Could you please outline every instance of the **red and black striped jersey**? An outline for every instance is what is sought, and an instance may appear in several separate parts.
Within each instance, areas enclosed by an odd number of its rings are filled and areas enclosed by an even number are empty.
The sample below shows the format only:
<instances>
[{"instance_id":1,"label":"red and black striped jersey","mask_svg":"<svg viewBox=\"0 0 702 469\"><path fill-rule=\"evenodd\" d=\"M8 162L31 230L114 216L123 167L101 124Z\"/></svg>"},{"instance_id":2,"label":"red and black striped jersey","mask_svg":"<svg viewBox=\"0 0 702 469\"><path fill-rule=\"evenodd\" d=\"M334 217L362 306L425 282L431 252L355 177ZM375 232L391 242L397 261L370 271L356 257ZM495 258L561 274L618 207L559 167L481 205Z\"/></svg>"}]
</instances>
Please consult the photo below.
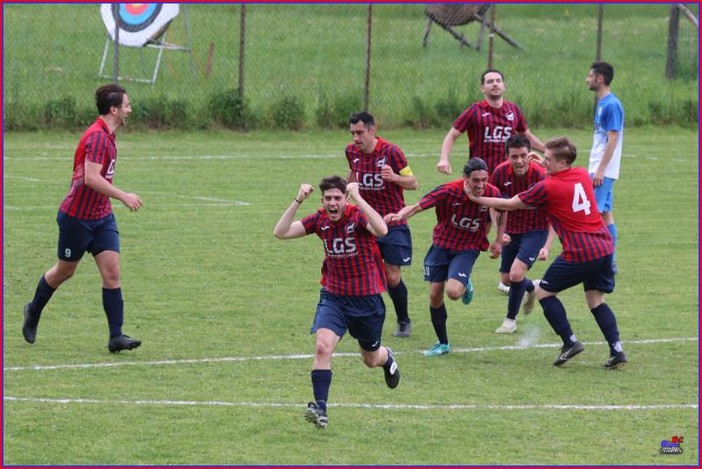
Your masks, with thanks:
<instances>
[{"instance_id":1,"label":"red and black striped jersey","mask_svg":"<svg viewBox=\"0 0 702 469\"><path fill-rule=\"evenodd\" d=\"M321 285L332 294L347 296L363 296L379 294L386 290L386 282L383 262L375 237L367 229L368 223L367 219L357 206L347 203L344 215L338 222L332 222L323 208L301 220L307 234L316 233L322 241L325 253L322 269Z\"/></svg>"},{"instance_id":2,"label":"red and black striped jersey","mask_svg":"<svg viewBox=\"0 0 702 469\"><path fill-rule=\"evenodd\" d=\"M418 203L422 209L435 208L437 222L433 231L433 244L441 248L453 251L474 250L479 250L483 251L489 249L489 242L487 238L487 229L490 222L490 214L487 206L480 205L470 200L464 191L464 179L459 179L439 186L420 199ZM488 197L500 197L499 189L487 183L483 196Z\"/></svg>"},{"instance_id":3,"label":"red and black striped jersey","mask_svg":"<svg viewBox=\"0 0 702 469\"><path fill-rule=\"evenodd\" d=\"M529 162L529 168L525 176L519 177L515 174L510 161L505 161L496 168L490 177L490 183L497 187L500 191L503 198L509 199L518 194L527 190L546 177L546 173L544 168L535 162ZM530 207L525 209L511 211L507 212L507 222L505 232L512 234L521 234L529 232L533 230L548 230L548 220L545 210L541 207Z\"/></svg>"},{"instance_id":4,"label":"red and black striped jersey","mask_svg":"<svg viewBox=\"0 0 702 469\"><path fill-rule=\"evenodd\" d=\"M114 175L117 153L115 142L115 136L110 131L103 119L98 118L82 135L75 152L71 185L68 193L59 207L60 211L78 219L93 220L102 218L112 213L110 198L97 192L84 184L85 161L97 163L102 166L100 173L108 182L112 183Z\"/></svg>"},{"instance_id":5,"label":"red and black striped jersey","mask_svg":"<svg viewBox=\"0 0 702 469\"><path fill-rule=\"evenodd\" d=\"M460 132L467 132L469 143L469 158L480 157L485 161L488 167L488 173L491 174L500 163L506 160L506 155L503 143L513 134L526 132L528 126L521 110L516 104L505 100L500 108L495 108L489 105L486 99L473 104L468 108L455 120L453 127Z\"/></svg>"},{"instance_id":6,"label":"red and black striped jersey","mask_svg":"<svg viewBox=\"0 0 702 469\"><path fill-rule=\"evenodd\" d=\"M354 142L346 146L345 153L349 167L357 183L362 197L382 216L392 213L396 213L405 207L404 190L401 186L383 180L381 170L384 165L389 165L397 175L407 167L408 163L405 156L399 147L377 136L377 144L372 154L362 152ZM406 225L406 220L392 223L390 225Z\"/></svg>"}]
</instances>

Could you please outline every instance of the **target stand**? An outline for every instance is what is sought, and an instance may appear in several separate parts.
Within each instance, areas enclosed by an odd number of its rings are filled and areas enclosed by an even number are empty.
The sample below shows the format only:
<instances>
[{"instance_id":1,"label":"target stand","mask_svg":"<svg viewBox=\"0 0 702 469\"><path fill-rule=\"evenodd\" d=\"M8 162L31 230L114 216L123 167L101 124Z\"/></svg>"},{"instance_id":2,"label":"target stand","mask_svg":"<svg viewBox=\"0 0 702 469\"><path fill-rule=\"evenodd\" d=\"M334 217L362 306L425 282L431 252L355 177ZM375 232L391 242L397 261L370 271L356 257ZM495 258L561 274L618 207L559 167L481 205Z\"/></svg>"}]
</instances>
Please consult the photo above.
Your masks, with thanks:
<instances>
[{"instance_id":1,"label":"target stand","mask_svg":"<svg viewBox=\"0 0 702 469\"><path fill-rule=\"evenodd\" d=\"M427 47L432 23L436 23L448 32L459 42L461 46L467 46L473 48L477 51L480 51L483 41L484 31L491 28L499 36L511 45L517 49L524 50L522 46L505 32L489 21L487 14L493 4L487 3L482 4L478 3L451 3L445 4L433 3L427 5L425 9L425 16L428 18L423 39L423 47ZM468 24L473 22L480 23L480 28L476 45L474 46L462 33L454 27Z\"/></svg>"},{"instance_id":2,"label":"target stand","mask_svg":"<svg viewBox=\"0 0 702 469\"><path fill-rule=\"evenodd\" d=\"M190 32L186 14L184 9L182 16L184 20L186 40L184 45L173 44L167 42L167 33L172 21L179 13L179 4L101 4L101 14L107 30L107 36L98 75L102 78L114 78L114 72L111 76L105 72L109 51L115 47L137 49L138 58L143 70L144 56L150 53L146 49L157 50L152 72L147 77L117 76L118 80L155 84L157 80L163 56L164 51L181 51L189 54L192 74L196 74L194 61L190 44ZM116 30L119 26L117 34L117 44L115 44ZM122 70L118 62L118 70Z\"/></svg>"}]
</instances>

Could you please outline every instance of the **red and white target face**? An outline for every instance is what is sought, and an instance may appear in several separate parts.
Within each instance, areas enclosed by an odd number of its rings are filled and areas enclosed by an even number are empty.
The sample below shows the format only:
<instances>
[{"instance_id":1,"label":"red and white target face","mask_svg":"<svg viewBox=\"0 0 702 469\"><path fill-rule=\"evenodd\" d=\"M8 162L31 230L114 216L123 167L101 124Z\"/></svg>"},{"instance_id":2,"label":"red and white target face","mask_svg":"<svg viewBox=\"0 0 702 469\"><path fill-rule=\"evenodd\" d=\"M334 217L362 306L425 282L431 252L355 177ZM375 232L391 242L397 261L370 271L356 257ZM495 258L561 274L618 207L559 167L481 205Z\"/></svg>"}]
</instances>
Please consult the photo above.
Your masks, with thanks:
<instances>
[{"instance_id":1,"label":"red and white target face","mask_svg":"<svg viewBox=\"0 0 702 469\"><path fill-rule=\"evenodd\" d=\"M114 42L116 28L119 27L119 41L120 45L136 47L141 47L151 40L157 39L165 30L169 24L179 13L179 4L157 3L103 3L101 7L101 16L110 36Z\"/></svg>"}]
</instances>

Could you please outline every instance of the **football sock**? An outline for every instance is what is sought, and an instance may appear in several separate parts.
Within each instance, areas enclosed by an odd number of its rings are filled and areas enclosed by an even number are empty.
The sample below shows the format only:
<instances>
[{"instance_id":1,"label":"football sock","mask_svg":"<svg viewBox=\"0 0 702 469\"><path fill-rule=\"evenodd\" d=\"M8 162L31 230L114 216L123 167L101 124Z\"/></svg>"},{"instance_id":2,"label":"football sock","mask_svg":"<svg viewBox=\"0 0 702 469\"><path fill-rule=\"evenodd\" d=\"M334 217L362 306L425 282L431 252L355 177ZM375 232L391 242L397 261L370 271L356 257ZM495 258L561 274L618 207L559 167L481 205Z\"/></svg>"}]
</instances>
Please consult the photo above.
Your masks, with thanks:
<instances>
[{"instance_id":1,"label":"football sock","mask_svg":"<svg viewBox=\"0 0 702 469\"><path fill-rule=\"evenodd\" d=\"M438 308L430 307L431 321L438 339L440 343L444 344L448 344L447 332L446 327L447 317L447 313L446 308L444 302Z\"/></svg>"},{"instance_id":2,"label":"football sock","mask_svg":"<svg viewBox=\"0 0 702 469\"><path fill-rule=\"evenodd\" d=\"M528 278L525 278L525 292L531 293L534 291L535 287L535 286L532 280Z\"/></svg>"},{"instance_id":3,"label":"football sock","mask_svg":"<svg viewBox=\"0 0 702 469\"><path fill-rule=\"evenodd\" d=\"M543 308L545 317L554 331L562 338L564 345L571 347L574 344L573 333L567 318L565 308L559 299L555 296L551 296L540 300L539 301Z\"/></svg>"},{"instance_id":4,"label":"football sock","mask_svg":"<svg viewBox=\"0 0 702 469\"><path fill-rule=\"evenodd\" d=\"M619 341L619 332L614 314L606 303L602 303L602 304L591 310L592 313L610 348L610 352L613 354L616 352L621 351L621 345ZM618 344L619 350L616 350Z\"/></svg>"},{"instance_id":5,"label":"football sock","mask_svg":"<svg viewBox=\"0 0 702 469\"><path fill-rule=\"evenodd\" d=\"M511 319L515 319L519 311L520 306L524 296L526 284L526 279L522 279L521 281L517 282L511 282L511 287L508 296L508 303L507 318Z\"/></svg>"},{"instance_id":6,"label":"football sock","mask_svg":"<svg viewBox=\"0 0 702 469\"><path fill-rule=\"evenodd\" d=\"M38 322L44 308L56 290L49 285L46 281L44 275L42 275L37 285L34 297L29 307L30 317Z\"/></svg>"},{"instance_id":7,"label":"football sock","mask_svg":"<svg viewBox=\"0 0 702 469\"><path fill-rule=\"evenodd\" d=\"M123 300L121 288L109 289L103 287L102 291L103 307L107 317L110 335L110 339L116 337L122 334L123 314Z\"/></svg>"},{"instance_id":8,"label":"football sock","mask_svg":"<svg viewBox=\"0 0 702 469\"><path fill-rule=\"evenodd\" d=\"M326 411L326 403L327 401L332 378L332 371L329 369L313 369L311 372L311 378L314 398L319 408L320 407Z\"/></svg>"},{"instance_id":9,"label":"football sock","mask_svg":"<svg viewBox=\"0 0 702 469\"><path fill-rule=\"evenodd\" d=\"M388 293L393 303L397 316L398 322L410 322L408 311L408 293L405 283L401 280L395 287L388 287Z\"/></svg>"},{"instance_id":10,"label":"football sock","mask_svg":"<svg viewBox=\"0 0 702 469\"><path fill-rule=\"evenodd\" d=\"M613 223L606 226L609 232L613 239L613 243L616 249L616 247L618 235L616 224ZM615 257L614 253L613 256L613 262L615 258Z\"/></svg>"}]
</instances>

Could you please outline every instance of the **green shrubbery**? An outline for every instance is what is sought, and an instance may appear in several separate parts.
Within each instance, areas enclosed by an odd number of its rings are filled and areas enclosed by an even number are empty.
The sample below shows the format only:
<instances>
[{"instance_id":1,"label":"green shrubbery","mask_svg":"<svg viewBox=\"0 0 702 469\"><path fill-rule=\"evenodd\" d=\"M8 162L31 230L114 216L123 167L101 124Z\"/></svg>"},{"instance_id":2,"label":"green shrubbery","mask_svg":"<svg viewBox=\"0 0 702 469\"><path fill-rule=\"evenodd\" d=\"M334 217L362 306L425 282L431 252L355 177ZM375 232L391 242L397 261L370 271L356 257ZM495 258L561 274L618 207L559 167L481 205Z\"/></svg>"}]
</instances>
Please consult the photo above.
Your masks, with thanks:
<instances>
[{"instance_id":1,"label":"green shrubbery","mask_svg":"<svg viewBox=\"0 0 702 469\"><path fill-rule=\"evenodd\" d=\"M130 127L156 130L222 128L244 131L266 128L297 131L307 128L331 129L347 127L349 114L363 109L362 98L350 94L334 97L324 94L320 95L317 102L305 103L301 97L289 93L272 101L264 107L254 108L233 89L212 94L203 108L184 98L174 98L164 95L140 98L133 106ZM5 112L5 130L65 129L77 130L90 123L97 115L93 107L78 106L73 96L64 96L48 101L42 106L33 103L7 102ZM592 119L592 102L583 103L575 90L566 90L559 96L550 95L548 100L535 98L527 94L523 95L506 96L524 109L529 125L533 127L581 127L589 125ZM443 97L413 96L400 111L390 115L382 113L383 128L411 127L415 129L442 128L451 124L470 103L481 98L475 97L459 99L450 92ZM698 121L698 101L689 97L658 93L643 101L631 102L622 97L627 114L627 124L631 126L662 125L696 126Z\"/></svg>"}]
</instances>

